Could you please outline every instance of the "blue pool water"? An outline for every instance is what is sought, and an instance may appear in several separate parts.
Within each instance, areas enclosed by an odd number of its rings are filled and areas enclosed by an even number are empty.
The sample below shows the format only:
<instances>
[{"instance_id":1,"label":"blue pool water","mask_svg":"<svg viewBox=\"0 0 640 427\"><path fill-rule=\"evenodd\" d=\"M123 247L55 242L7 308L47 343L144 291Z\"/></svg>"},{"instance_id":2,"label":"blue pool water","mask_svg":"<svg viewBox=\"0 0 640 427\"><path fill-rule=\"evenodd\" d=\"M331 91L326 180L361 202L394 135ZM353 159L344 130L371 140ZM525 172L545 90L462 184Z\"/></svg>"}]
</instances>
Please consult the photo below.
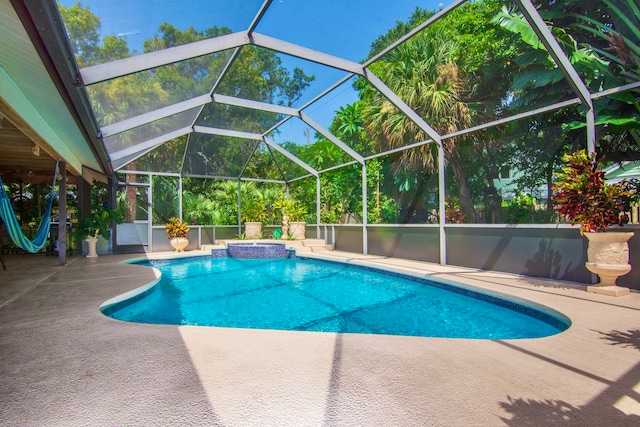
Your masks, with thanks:
<instances>
[{"instance_id":1,"label":"blue pool water","mask_svg":"<svg viewBox=\"0 0 640 427\"><path fill-rule=\"evenodd\" d=\"M337 264L297 259L206 258L144 262L161 270L162 277L158 284L138 296L101 308L106 315L124 321L159 324L216 326L225 327L377 334L488 339L507 339L542 337L557 334L568 327L568 322L522 305L500 300L484 295L475 295L488 301L440 288L451 286L437 282L428 282L435 285L382 273Z\"/></svg>"}]
</instances>

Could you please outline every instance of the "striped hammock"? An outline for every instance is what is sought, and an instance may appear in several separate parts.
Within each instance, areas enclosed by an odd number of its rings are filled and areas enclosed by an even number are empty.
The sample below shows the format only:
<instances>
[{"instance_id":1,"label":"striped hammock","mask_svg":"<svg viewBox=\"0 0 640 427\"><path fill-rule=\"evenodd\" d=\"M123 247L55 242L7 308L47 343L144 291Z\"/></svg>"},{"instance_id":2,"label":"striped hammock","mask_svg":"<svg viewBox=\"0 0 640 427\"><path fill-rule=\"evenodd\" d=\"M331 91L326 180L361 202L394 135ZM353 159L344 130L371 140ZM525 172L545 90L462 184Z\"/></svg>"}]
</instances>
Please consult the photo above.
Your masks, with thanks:
<instances>
[{"instance_id":1,"label":"striped hammock","mask_svg":"<svg viewBox=\"0 0 640 427\"><path fill-rule=\"evenodd\" d=\"M9 236L16 245L21 248L30 253L35 253L43 248L47 240L49 234L53 201L55 194L55 179L58 169L56 162L56 168L52 185L51 193L47 208L36 233L35 237L32 241L23 233L22 228L14 211L9 198L5 190L0 176L0 216L3 220Z\"/></svg>"}]
</instances>

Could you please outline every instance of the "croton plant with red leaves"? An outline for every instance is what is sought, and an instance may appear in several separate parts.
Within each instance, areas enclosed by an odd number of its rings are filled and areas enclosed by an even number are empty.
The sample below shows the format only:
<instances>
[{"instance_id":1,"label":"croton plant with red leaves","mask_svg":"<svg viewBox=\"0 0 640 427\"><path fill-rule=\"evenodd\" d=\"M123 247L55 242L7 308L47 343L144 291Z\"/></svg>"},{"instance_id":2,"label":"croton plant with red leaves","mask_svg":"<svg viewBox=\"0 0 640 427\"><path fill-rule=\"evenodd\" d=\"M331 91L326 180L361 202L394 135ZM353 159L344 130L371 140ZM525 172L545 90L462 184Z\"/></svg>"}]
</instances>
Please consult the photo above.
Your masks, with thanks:
<instances>
[{"instance_id":1,"label":"croton plant with red leaves","mask_svg":"<svg viewBox=\"0 0 640 427\"><path fill-rule=\"evenodd\" d=\"M572 154L564 154L563 159L565 164L556 176L556 181L552 188L555 193L552 197L554 208L558 213L564 216L573 224L580 224L580 233L605 231L612 225L623 225L629 222L629 216L625 213L628 209L630 200L637 197L627 181L609 184L604 179L605 172L599 169L595 153L589 153L585 150L579 150Z\"/></svg>"}]
</instances>

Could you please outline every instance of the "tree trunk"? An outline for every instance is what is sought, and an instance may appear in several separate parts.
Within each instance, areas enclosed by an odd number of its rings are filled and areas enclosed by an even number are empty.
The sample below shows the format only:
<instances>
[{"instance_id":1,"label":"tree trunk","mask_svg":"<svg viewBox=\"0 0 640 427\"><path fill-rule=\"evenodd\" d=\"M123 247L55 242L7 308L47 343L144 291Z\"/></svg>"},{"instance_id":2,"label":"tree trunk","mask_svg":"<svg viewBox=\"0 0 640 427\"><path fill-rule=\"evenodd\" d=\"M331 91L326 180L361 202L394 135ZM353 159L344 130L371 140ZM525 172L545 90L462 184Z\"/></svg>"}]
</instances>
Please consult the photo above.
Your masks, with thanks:
<instances>
[{"instance_id":1,"label":"tree trunk","mask_svg":"<svg viewBox=\"0 0 640 427\"><path fill-rule=\"evenodd\" d=\"M134 186L126 186L126 211L125 222L132 222L136 219L137 203L137 188ZM127 183L136 181L137 174L126 174L126 181ZM135 170L135 163L131 163L127 165L127 170Z\"/></svg>"},{"instance_id":2,"label":"tree trunk","mask_svg":"<svg viewBox=\"0 0 640 427\"><path fill-rule=\"evenodd\" d=\"M451 167L455 177L459 193L460 205L461 209L465 216L467 222L476 222L476 214L473 203L467 177L462 167L461 161L457 152L454 149L449 156L449 164Z\"/></svg>"},{"instance_id":3,"label":"tree trunk","mask_svg":"<svg viewBox=\"0 0 640 427\"><path fill-rule=\"evenodd\" d=\"M407 209L406 213L402 219L401 219L400 223L405 224L410 223L413 215L416 211L418 205L423 195L427 185L428 179L423 173L419 173L420 177L417 184L416 191L414 194L410 204Z\"/></svg>"}]
</instances>

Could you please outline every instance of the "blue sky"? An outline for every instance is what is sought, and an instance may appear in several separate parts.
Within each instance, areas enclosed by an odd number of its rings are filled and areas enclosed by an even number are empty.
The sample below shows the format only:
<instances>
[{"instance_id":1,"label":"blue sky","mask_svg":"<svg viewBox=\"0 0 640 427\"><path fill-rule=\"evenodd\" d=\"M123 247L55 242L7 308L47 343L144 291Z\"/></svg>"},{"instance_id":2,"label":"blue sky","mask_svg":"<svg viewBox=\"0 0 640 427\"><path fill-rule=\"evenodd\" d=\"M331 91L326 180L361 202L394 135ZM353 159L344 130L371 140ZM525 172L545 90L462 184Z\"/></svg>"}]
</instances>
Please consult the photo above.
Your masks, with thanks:
<instances>
[{"instance_id":1,"label":"blue sky","mask_svg":"<svg viewBox=\"0 0 640 427\"><path fill-rule=\"evenodd\" d=\"M443 6L443 2L427 0L275 0L255 31L263 34L357 62L365 58L373 41L399 21L406 21L416 7L427 9L437 9ZM82 5L88 5L93 13L100 17L103 36L113 34L126 39L130 48L141 52L143 41L152 38L160 24L167 21L182 31L191 26L200 31L215 25L230 27L232 31L246 30L261 5L261 0L85 0ZM358 99L350 85L344 85L305 111L322 125L328 127L336 109ZM320 67L311 66L307 74L314 74L316 79L308 91L313 94L318 93L339 80L341 74L329 68L325 73ZM280 138L303 141L305 128L290 123L282 128ZM284 57L283 62L287 69L299 64L299 60ZM63 5L71 6L78 0L57 0Z\"/></svg>"}]
</instances>

